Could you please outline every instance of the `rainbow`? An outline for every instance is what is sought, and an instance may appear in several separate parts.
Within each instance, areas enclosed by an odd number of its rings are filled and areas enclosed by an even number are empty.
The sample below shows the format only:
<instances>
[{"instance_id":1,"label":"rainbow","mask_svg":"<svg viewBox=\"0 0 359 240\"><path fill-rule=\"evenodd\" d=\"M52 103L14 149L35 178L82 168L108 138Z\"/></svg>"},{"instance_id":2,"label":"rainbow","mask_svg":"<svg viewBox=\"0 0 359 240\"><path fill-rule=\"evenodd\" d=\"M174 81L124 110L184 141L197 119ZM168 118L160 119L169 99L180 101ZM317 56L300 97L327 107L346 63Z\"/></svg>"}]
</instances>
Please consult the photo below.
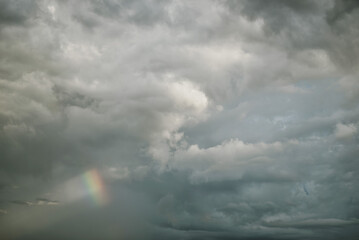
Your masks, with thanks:
<instances>
[{"instance_id":1,"label":"rainbow","mask_svg":"<svg viewBox=\"0 0 359 240\"><path fill-rule=\"evenodd\" d=\"M104 184L100 174L99 173L95 168L84 173L82 176L83 181L86 187L87 193L88 195L92 197L93 201L98 205L103 205L107 203L109 199L108 200L108 195Z\"/></svg>"}]
</instances>

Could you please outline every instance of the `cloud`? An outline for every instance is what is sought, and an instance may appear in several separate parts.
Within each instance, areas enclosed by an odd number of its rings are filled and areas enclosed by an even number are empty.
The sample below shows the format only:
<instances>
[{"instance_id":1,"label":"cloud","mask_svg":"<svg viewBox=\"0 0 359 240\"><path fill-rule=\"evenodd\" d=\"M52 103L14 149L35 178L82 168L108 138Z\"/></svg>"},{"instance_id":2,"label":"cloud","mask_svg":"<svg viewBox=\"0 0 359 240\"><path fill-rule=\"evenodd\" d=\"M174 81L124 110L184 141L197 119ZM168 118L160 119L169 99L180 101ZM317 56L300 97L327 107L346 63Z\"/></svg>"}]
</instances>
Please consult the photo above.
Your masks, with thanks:
<instances>
[{"instance_id":1,"label":"cloud","mask_svg":"<svg viewBox=\"0 0 359 240\"><path fill-rule=\"evenodd\" d=\"M336 126L335 133L335 137L339 139L343 139L352 137L353 136L354 136L357 131L357 129L354 124L350 124L346 125L341 123L338 123Z\"/></svg>"},{"instance_id":2,"label":"cloud","mask_svg":"<svg viewBox=\"0 0 359 240\"><path fill-rule=\"evenodd\" d=\"M342 227L347 225L358 224L358 220L353 220L347 221L349 220L333 219L317 219L313 220L309 220L300 222L293 222L295 223L287 222L273 222L267 223L267 226L274 227L285 227L304 228L325 228L338 227Z\"/></svg>"},{"instance_id":3,"label":"cloud","mask_svg":"<svg viewBox=\"0 0 359 240\"><path fill-rule=\"evenodd\" d=\"M175 155L173 163L174 168L185 169L195 169L192 177L194 181L212 181L236 179L241 179L244 174L251 174L249 169L253 168L253 170L258 171L257 163L263 167L273 164L274 160L271 155L282 152L285 147L283 143L277 142L269 144L264 143L246 144L241 141L235 139L207 149L201 149L196 145L189 146L188 149L175 152ZM276 174L280 179L280 174L276 173Z\"/></svg>"},{"instance_id":4,"label":"cloud","mask_svg":"<svg viewBox=\"0 0 359 240\"><path fill-rule=\"evenodd\" d=\"M355 1L218 1L143 1L111 0L74 2L49 0L34 1L1 1L0 7L0 190L1 236L23 239L27 237L37 239L61 238L114 239L356 239L359 200L357 175L359 100L357 31L358 5ZM109 201L102 205L93 204L92 198L98 191L100 185L107 189ZM86 182L83 176L91 169L96 169L99 179ZM85 183L96 189L91 192Z\"/></svg>"},{"instance_id":5,"label":"cloud","mask_svg":"<svg viewBox=\"0 0 359 240\"><path fill-rule=\"evenodd\" d=\"M36 206L51 205L56 206L54 205L59 205L59 203L58 201L54 201L42 198L38 198L37 201L32 202L30 201L25 201L15 200L11 201L11 203L20 205L31 206Z\"/></svg>"},{"instance_id":6,"label":"cloud","mask_svg":"<svg viewBox=\"0 0 359 240\"><path fill-rule=\"evenodd\" d=\"M3 1L1 4L0 17L1 26L2 25L20 25L25 24L26 20L30 17L36 14L36 7L37 7L35 2L24 1L14 2Z\"/></svg>"}]
</instances>

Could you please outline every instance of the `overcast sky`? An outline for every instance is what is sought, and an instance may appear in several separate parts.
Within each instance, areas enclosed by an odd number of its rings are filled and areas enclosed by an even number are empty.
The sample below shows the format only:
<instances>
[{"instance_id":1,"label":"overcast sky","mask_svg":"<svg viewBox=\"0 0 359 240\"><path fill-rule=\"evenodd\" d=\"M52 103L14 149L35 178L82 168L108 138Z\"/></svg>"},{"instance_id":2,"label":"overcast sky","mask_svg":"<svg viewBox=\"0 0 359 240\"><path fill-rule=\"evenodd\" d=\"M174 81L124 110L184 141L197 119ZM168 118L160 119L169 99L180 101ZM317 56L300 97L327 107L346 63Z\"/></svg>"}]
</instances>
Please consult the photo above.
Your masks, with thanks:
<instances>
[{"instance_id":1,"label":"overcast sky","mask_svg":"<svg viewBox=\"0 0 359 240\"><path fill-rule=\"evenodd\" d=\"M254 240L359 239L359 2L354 0L341 1L247 0L146 1L116 0L57 1L47 0L0 0L0 239L187 239L249 239Z\"/></svg>"}]
</instances>

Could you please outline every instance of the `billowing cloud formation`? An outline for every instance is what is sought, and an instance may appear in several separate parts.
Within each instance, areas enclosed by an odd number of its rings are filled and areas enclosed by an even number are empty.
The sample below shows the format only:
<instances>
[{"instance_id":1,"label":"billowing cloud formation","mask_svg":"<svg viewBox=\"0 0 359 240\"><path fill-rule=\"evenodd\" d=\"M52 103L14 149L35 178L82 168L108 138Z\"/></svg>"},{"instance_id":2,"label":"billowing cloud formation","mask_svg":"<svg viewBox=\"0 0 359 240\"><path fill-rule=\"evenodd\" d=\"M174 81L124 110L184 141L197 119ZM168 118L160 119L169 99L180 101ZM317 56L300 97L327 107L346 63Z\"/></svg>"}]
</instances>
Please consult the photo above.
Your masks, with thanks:
<instances>
[{"instance_id":1,"label":"billowing cloud formation","mask_svg":"<svg viewBox=\"0 0 359 240\"><path fill-rule=\"evenodd\" d=\"M354 1L263 1L259 0L227 1L129 1L125 0L69 1L42 0L38 1L1 1L0 8L0 236L9 239L325 239L357 239L359 219L358 137L359 119L359 90L358 77L359 51L358 38L359 5Z\"/></svg>"}]
</instances>

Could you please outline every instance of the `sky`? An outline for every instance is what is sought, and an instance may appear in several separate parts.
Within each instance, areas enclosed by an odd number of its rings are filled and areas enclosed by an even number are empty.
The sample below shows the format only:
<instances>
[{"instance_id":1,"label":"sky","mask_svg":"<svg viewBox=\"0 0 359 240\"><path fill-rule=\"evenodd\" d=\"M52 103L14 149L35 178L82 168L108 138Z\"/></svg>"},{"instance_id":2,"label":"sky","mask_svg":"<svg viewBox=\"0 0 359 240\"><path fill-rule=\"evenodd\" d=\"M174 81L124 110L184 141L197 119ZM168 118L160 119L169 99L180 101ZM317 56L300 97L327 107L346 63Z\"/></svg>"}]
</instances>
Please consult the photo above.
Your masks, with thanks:
<instances>
[{"instance_id":1,"label":"sky","mask_svg":"<svg viewBox=\"0 0 359 240\"><path fill-rule=\"evenodd\" d=\"M196 1L128 0L86 0L82 1L28 0L0 0L0 239L90 239L259 240L359 239L359 2L354 0L271 0L200 0Z\"/></svg>"}]
</instances>

